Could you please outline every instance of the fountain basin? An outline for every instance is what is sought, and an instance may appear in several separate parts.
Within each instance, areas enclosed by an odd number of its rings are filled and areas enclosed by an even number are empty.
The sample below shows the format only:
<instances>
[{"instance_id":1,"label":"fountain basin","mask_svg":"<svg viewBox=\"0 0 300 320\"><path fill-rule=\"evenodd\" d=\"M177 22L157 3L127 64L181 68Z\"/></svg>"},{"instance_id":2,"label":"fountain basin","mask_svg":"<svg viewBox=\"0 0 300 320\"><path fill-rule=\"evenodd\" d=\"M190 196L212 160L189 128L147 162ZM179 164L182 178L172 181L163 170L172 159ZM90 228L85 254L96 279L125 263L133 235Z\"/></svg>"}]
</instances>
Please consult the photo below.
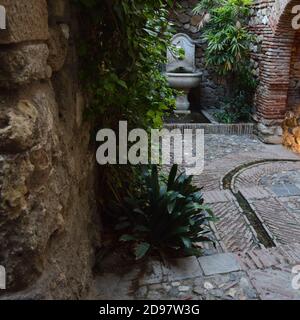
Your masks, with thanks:
<instances>
[{"instance_id":1,"label":"fountain basin","mask_svg":"<svg viewBox=\"0 0 300 320\"><path fill-rule=\"evenodd\" d=\"M190 89L195 88L200 84L201 80L202 72L188 73L175 73L167 72L166 75L170 87L180 91L183 91L183 94L177 96L176 101L176 108L175 112L180 113L189 113L188 109L189 111L190 104L188 100L188 94L190 90Z\"/></svg>"},{"instance_id":2,"label":"fountain basin","mask_svg":"<svg viewBox=\"0 0 300 320\"><path fill-rule=\"evenodd\" d=\"M196 87L200 84L202 73L203 72L187 73L175 73L167 72L166 75L167 78L170 86L175 89L180 90L189 90Z\"/></svg>"}]
</instances>

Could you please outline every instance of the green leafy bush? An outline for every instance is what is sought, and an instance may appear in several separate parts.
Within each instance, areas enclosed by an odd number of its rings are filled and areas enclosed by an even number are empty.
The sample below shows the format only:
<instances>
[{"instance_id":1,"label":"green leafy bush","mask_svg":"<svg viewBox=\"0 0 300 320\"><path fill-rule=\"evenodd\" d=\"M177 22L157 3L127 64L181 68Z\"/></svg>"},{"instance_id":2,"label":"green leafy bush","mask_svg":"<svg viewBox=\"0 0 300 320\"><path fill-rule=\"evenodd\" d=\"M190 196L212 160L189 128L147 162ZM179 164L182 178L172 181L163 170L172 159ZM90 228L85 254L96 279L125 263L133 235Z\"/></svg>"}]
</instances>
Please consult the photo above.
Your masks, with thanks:
<instances>
[{"instance_id":1,"label":"green leafy bush","mask_svg":"<svg viewBox=\"0 0 300 320\"><path fill-rule=\"evenodd\" d=\"M144 257L150 250L157 249L161 250L165 249L182 250L185 254L194 255L200 255L200 250L195 247L195 243L205 241L212 241L210 237L210 230L208 222L214 219L211 210L203 204L204 201L202 195L201 190L192 184L192 176L187 176L183 173L177 175L178 168L176 164L172 168L168 177L159 174L157 166L153 166L150 170L144 170L142 177L142 186L139 193L126 199L126 204L123 209L128 219L124 226L126 229L130 224L131 232L122 236L120 241L134 241L136 245L135 248L135 254L137 259Z\"/></svg>"},{"instance_id":2,"label":"green leafy bush","mask_svg":"<svg viewBox=\"0 0 300 320\"><path fill-rule=\"evenodd\" d=\"M162 124L162 116L175 108L174 91L169 86L165 77L161 71L166 59L167 48L174 33L171 25L168 20L169 10L174 5L174 1L142 0L74 0L77 4L77 9L80 25L80 33L78 37L78 49L80 56L80 65L82 84L88 105L86 112L87 117L95 121L96 129L103 128L111 128L117 132L119 120L128 120L128 130L135 128L159 128ZM119 201L125 196L128 190L132 190L135 179L135 171L133 167L125 166L102 166L99 170L99 201L103 212L106 208L107 198Z\"/></svg>"},{"instance_id":3,"label":"green leafy bush","mask_svg":"<svg viewBox=\"0 0 300 320\"><path fill-rule=\"evenodd\" d=\"M251 120L251 107L247 102L247 100L243 92L239 92L233 99L226 100L221 106L220 110L218 112L214 113L214 117L221 123L227 123L248 122Z\"/></svg>"},{"instance_id":4,"label":"green leafy bush","mask_svg":"<svg viewBox=\"0 0 300 320\"><path fill-rule=\"evenodd\" d=\"M83 82L86 87L87 96L89 103L88 113L102 119L103 125L112 126L117 120L127 120L132 126L145 127L151 126L158 127L162 125L162 117L164 113L172 110L175 105L174 92L169 86L165 77L161 71L161 67L166 61L166 54L171 38L174 33L171 25L168 21L169 10L174 1L140 0L77 0L82 21L81 27L83 34L80 48Z\"/></svg>"},{"instance_id":5,"label":"green leafy bush","mask_svg":"<svg viewBox=\"0 0 300 320\"><path fill-rule=\"evenodd\" d=\"M216 72L217 74L225 80L227 91L227 100L231 101L229 102L218 115L219 119L223 122L236 122L248 117L253 100L254 93L257 83L252 71L251 58L251 47L256 41L255 36L248 30L248 20L250 16L250 10L251 0L207 0L199 2L194 11L198 14L201 12L208 12L210 16L209 22L206 24L203 35L207 43L207 47L205 51L205 57L206 65Z\"/></svg>"},{"instance_id":6,"label":"green leafy bush","mask_svg":"<svg viewBox=\"0 0 300 320\"><path fill-rule=\"evenodd\" d=\"M201 0L195 7L193 10L193 13L197 15L200 14L204 14L211 11L213 9L214 9L223 3L223 0Z\"/></svg>"},{"instance_id":7,"label":"green leafy bush","mask_svg":"<svg viewBox=\"0 0 300 320\"><path fill-rule=\"evenodd\" d=\"M236 0L206 1L205 3L201 2L199 8L205 9L205 5L207 6L206 10L210 13L211 17L204 31L204 37L207 41L208 44L206 52L206 61L209 66L215 69L216 72L221 75L227 75L230 73L237 73L239 74L247 72L250 54L250 46L254 39L253 35L249 31L247 27L247 20L250 14L250 8L251 0Z\"/></svg>"}]
</instances>

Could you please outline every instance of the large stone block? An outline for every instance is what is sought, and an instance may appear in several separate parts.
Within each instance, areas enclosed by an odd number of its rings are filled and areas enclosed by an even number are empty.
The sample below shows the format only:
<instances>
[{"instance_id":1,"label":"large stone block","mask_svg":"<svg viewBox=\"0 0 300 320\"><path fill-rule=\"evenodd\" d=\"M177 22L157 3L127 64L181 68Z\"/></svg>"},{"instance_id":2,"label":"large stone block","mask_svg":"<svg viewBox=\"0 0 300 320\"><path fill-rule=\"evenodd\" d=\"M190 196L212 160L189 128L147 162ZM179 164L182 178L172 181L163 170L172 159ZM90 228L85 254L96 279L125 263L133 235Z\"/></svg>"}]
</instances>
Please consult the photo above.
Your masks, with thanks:
<instances>
[{"instance_id":1,"label":"large stone block","mask_svg":"<svg viewBox=\"0 0 300 320\"><path fill-rule=\"evenodd\" d=\"M0 112L1 125L0 128L0 152L8 152L12 153L21 152L33 146L35 140L34 138L36 127L38 112L35 106L29 101L23 100L18 103L16 107L11 109L7 114L5 108L1 107Z\"/></svg>"},{"instance_id":2,"label":"large stone block","mask_svg":"<svg viewBox=\"0 0 300 320\"><path fill-rule=\"evenodd\" d=\"M70 13L70 8L69 1L67 0L50 0L48 4L49 12L49 16L56 19L56 21L60 21L59 22L68 20Z\"/></svg>"},{"instance_id":3,"label":"large stone block","mask_svg":"<svg viewBox=\"0 0 300 320\"><path fill-rule=\"evenodd\" d=\"M65 62L67 56L68 48L68 29L69 29L67 25L60 25L50 29L50 39L48 40L49 54L48 62L52 69L52 70L56 72L60 70L63 66Z\"/></svg>"},{"instance_id":4,"label":"large stone block","mask_svg":"<svg viewBox=\"0 0 300 320\"><path fill-rule=\"evenodd\" d=\"M47 65L47 61L49 53L48 48L46 44L32 44L28 45L23 45L19 47L6 50L0 52L0 87L9 87L12 85L21 85L29 83L35 80L45 79L51 77L52 72L51 67Z\"/></svg>"},{"instance_id":5,"label":"large stone block","mask_svg":"<svg viewBox=\"0 0 300 320\"><path fill-rule=\"evenodd\" d=\"M47 4L46 0L0 0L0 5L3 5L6 9L7 26L6 30L1 30L0 35L0 44L16 43L24 41L41 40L46 40L48 37L48 17Z\"/></svg>"},{"instance_id":6,"label":"large stone block","mask_svg":"<svg viewBox=\"0 0 300 320\"><path fill-rule=\"evenodd\" d=\"M224 254L218 254L210 256L204 256L199 258L199 262L201 267L203 271L206 276L209 276L217 274L224 274L232 272L240 271L241 267L237 258L234 254L228 253Z\"/></svg>"}]
</instances>

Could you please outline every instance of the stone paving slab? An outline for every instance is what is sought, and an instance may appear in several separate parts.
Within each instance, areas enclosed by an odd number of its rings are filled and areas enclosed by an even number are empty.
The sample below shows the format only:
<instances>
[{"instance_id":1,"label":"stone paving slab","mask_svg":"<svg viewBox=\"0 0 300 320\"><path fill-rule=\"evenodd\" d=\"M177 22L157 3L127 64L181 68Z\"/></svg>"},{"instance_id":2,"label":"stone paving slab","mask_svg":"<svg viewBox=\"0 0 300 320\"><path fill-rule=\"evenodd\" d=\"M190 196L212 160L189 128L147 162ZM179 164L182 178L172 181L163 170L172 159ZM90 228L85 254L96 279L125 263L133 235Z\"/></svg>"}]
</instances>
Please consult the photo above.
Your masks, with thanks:
<instances>
[{"instance_id":1,"label":"stone paving slab","mask_svg":"<svg viewBox=\"0 0 300 320\"><path fill-rule=\"evenodd\" d=\"M286 208L286 210L293 214L296 218L300 218L300 197L298 196L294 197L282 197L279 199L278 199L281 204Z\"/></svg>"},{"instance_id":2,"label":"stone paving slab","mask_svg":"<svg viewBox=\"0 0 300 320\"><path fill-rule=\"evenodd\" d=\"M248 200L258 199L262 199L269 198L271 195L270 191L269 193L265 188L258 186L254 186L256 187L247 187L249 188L244 187L237 189L240 191L244 198L245 198Z\"/></svg>"},{"instance_id":3,"label":"stone paving slab","mask_svg":"<svg viewBox=\"0 0 300 320\"><path fill-rule=\"evenodd\" d=\"M187 258L177 259L173 259L169 260L164 264L163 268L163 272L166 277L168 281L179 281L183 280L202 276L203 274L198 261L196 257L189 257Z\"/></svg>"},{"instance_id":4,"label":"stone paving slab","mask_svg":"<svg viewBox=\"0 0 300 320\"><path fill-rule=\"evenodd\" d=\"M134 296L131 296L132 286L132 281L121 281L121 276L114 274L110 273L106 273L96 277L88 295L85 299L90 300L132 300Z\"/></svg>"},{"instance_id":5,"label":"stone paving slab","mask_svg":"<svg viewBox=\"0 0 300 320\"><path fill-rule=\"evenodd\" d=\"M295 276L292 272L293 265L289 267L284 267L275 269L271 268L263 270L252 270L248 272L250 279L257 291L259 295L261 300L300 300L300 290L297 290L292 287L292 281Z\"/></svg>"},{"instance_id":6,"label":"stone paving slab","mask_svg":"<svg viewBox=\"0 0 300 320\"><path fill-rule=\"evenodd\" d=\"M198 259L205 276L208 276L218 274L224 274L241 270L241 266L238 260L234 254L230 253L225 253L223 254L219 254L211 256L205 256L201 257Z\"/></svg>"},{"instance_id":7,"label":"stone paving slab","mask_svg":"<svg viewBox=\"0 0 300 320\"><path fill-rule=\"evenodd\" d=\"M232 193L228 190L211 190L213 191L208 191L204 192L204 195L205 203L210 204L222 202L235 201L235 198Z\"/></svg>"},{"instance_id":8,"label":"stone paving slab","mask_svg":"<svg viewBox=\"0 0 300 320\"><path fill-rule=\"evenodd\" d=\"M128 272L123 273L120 277L122 282L134 281L138 281L141 285L159 283L164 280L163 279L163 269L162 264L159 260L153 259L152 259L146 263L138 263Z\"/></svg>"},{"instance_id":9,"label":"stone paving slab","mask_svg":"<svg viewBox=\"0 0 300 320\"><path fill-rule=\"evenodd\" d=\"M300 187L299 189L296 185L288 184L280 184L276 185L273 185L269 186L270 190L278 197L287 197L296 196L300 196Z\"/></svg>"}]
</instances>

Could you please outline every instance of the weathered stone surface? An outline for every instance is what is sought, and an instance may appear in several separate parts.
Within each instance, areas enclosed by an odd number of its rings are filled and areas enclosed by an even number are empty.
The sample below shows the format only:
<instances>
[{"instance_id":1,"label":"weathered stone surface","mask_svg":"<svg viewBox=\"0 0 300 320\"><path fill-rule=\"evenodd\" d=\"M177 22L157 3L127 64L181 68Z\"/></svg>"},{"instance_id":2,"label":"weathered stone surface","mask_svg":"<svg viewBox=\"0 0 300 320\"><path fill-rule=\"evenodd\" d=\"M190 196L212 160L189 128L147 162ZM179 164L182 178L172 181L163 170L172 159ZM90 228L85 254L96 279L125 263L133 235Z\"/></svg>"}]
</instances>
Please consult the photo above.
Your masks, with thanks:
<instances>
[{"instance_id":1,"label":"weathered stone surface","mask_svg":"<svg viewBox=\"0 0 300 320\"><path fill-rule=\"evenodd\" d=\"M223 274L227 273L241 270L240 264L239 263L235 255L233 254L219 254L215 255L209 256L204 256L199 258L199 262L203 271L206 276L208 276L216 274Z\"/></svg>"},{"instance_id":2,"label":"weathered stone surface","mask_svg":"<svg viewBox=\"0 0 300 320\"><path fill-rule=\"evenodd\" d=\"M300 153L300 106L293 111L289 111L286 115L286 118L283 123L282 125L283 131L283 144L287 147L296 152Z\"/></svg>"},{"instance_id":3,"label":"weathered stone surface","mask_svg":"<svg viewBox=\"0 0 300 320\"><path fill-rule=\"evenodd\" d=\"M31 44L29 45L24 45L4 51L0 51L0 58L1 62L0 71L0 86L5 87L9 87L15 85L20 85L27 84L33 81L41 79L46 79L51 77L51 68L47 65L47 61L49 52L48 48L46 44Z\"/></svg>"},{"instance_id":4,"label":"weathered stone surface","mask_svg":"<svg viewBox=\"0 0 300 320\"><path fill-rule=\"evenodd\" d=\"M191 38L184 34L177 34L172 38L171 42L173 46L183 49L185 53L184 58L185 59L178 59L178 57L176 57L172 51L168 50L167 54L167 58L168 64L167 62L166 68L167 72L171 72L169 73L175 72L180 69L184 70L186 72L194 73L195 71L195 44L193 43Z\"/></svg>"},{"instance_id":5,"label":"weathered stone surface","mask_svg":"<svg viewBox=\"0 0 300 320\"><path fill-rule=\"evenodd\" d=\"M0 151L16 153L17 152L23 151L33 146L35 141L36 135L38 113L37 109L31 101L25 100L21 100L17 102L17 105L8 112L6 112L7 105L2 105L0 111L0 117L2 120L2 124L0 130Z\"/></svg>"},{"instance_id":6,"label":"weathered stone surface","mask_svg":"<svg viewBox=\"0 0 300 320\"><path fill-rule=\"evenodd\" d=\"M0 33L0 56L1 62L0 73L0 175L0 265L5 266L7 274L7 291L0 290L1 299L72 299L82 297L86 292L91 281L93 261L93 244L99 246L100 238L99 233L94 227L98 218L94 214L96 210L96 204L94 200L94 150L90 146L90 123L81 121L85 101L79 94L75 48L67 52L68 39L71 33L66 23L61 21L57 31L47 45L48 33L48 23L47 4L45 0L12 1L4 0L0 2L7 7L8 17L8 29ZM51 52L49 61L56 72L51 76L52 70L47 62L49 54L48 44ZM61 70L65 59L72 62Z\"/></svg>"},{"instance_id":7,"label":"weathered stone surface","mask_svg":"<svg viewBox=\"0 0 300 320\"><path fill-rule=\"evenodd\" d=\"M1 30L0 40L0 44L15 43L26 41L39 40L46 40L48 37L48 19L47 4L46 0L1 0L0 5L2 5L6 8L7 20L7 30Z\"/></svg>"},{"instance_id":8,"label":"weathered stone surface","mask_svg":"<svg viewBox=\"0 0 300 320\"><path fill-rule=\"evenodd\" d=\"M191 277L191 276L195 277L203 275L202 274L202 272L200 268L199 263L195 257L189 257L187 258L175 259L168 261L168 265L166 269L165 268L164 273L167 277L168 281L177 281L187 279Z\"/></svg>"},{"instance_id":9,"label":"weathered stone surface","mask_svg":"<svg viewBox=\"0 0 300 320\"><path fill-rule=\"evenodd\" d=\"M53 1L49 1L48 5L49 11L50 16L56 18L61 19L65 18L70 15L69 5L68 1L62 0L51 0Z\"/></svg>"},{"instance_id":10,"label":"weathered stone surface","mask_svg":"<svg viewBox=\"0 0 300 320\"><path fill-rule=\"evenodd\" d=\"M65 62L67 56L68 46L68 30L67 32L68 26L66 25L60 25L50 29L50 38L48 41L49 52L48 63L51 66L52 70L56 72L60 70L63 66Z\"/></svg>"},{"instance_id":11,"label":"weathered stone surface","mask_svg":"<svg viewBox=\"0 0 300 320\"><path fill-rule=\"evenodd\" d=\"M68 135L64 125L59 123L57 113L57 105L53 90L50 85L46 84L38 87L34 85L20 92L20 96L27 95L27 100L21 99L16 110L20 110L20 118L11 122L17 129L9 132L8 139L26 152L10 155L10 149L5 149L7 153L1 157L1 196L0 209L1 213L0 224L1 259L0 264L5 265L8 273L8 285L9 291L18 291L32 285L31 292L33 296L38 293L47 297L72 297L83 294L91 274L91 250L90 239L87 230L94 204L90 200L90 189L89 184L93 179L91 172L93 165L93 153L87 153L76 146L76 141L66 144L64 134ZM89 141L88 134L78 132L81 141ZM86 196L77 194L79 185L87 191ZM33 139L34 129L38 134ZM40 280L35 282L41 276Z\"/></svg>"},{"instance_id":12,"label":"weathered stone surface","mask_svg":"<svg viewBox=\"0 0 300 320\"><path fill-rule=\"evenodd\" d=\"M182 13L178 15L178 18L180 22L184 24L189 22L190 20L190 16L184 13Z\"/></svg>"}]
</instances>

